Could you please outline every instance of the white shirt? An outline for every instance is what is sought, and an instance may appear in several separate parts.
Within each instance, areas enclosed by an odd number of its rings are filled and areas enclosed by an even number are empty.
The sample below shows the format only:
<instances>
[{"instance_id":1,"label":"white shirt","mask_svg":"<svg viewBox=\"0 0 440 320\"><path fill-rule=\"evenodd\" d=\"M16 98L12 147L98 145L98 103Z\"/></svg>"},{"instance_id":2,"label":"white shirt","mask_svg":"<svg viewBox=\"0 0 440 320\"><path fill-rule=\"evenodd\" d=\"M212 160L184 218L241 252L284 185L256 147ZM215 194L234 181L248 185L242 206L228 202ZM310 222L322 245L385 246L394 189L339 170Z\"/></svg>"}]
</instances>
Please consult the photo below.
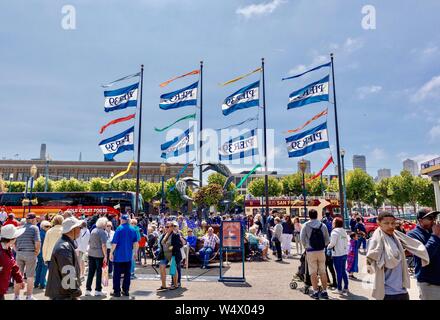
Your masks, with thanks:
<instances>
[{"instance_id":1,"label":"white shirt","mask_svg":"<svg viewBox=\"0 0 440 320\"><path fill-rule=\"evenodd\" d=\"M328 249L334 249L332 256L337 257L347 255L348 251L348 247L349 241L347 234L347 232L342 228L336 228L332 230L330 238L330 242L328 246Z\"/></svg>"},{"instance_id":2,"label":"white shirt","mask_svg":"<svg viewBox=\"0 0 440 320\"><path fill-rule=\"evenodd\" d=\"M77 249L82 252L84 253L88 252L88 248L90 236L90 232L87 227L81 229L79 238L77 239L76 239L78 247Z\"/></svg>"},{"instance_id":3,"label":"white shirt","mask_svg":"<svg viewBox=\"0 0 440 320\"><path fill-rule=\"evenodd\" d=\"M109 233L106 229L105 231L107 235L107 240L106 245L107 249L111 249L112 244L111 242L113 238L115 232L116 231L112 230L111 229Z\"/></svg>"}]
</instances>

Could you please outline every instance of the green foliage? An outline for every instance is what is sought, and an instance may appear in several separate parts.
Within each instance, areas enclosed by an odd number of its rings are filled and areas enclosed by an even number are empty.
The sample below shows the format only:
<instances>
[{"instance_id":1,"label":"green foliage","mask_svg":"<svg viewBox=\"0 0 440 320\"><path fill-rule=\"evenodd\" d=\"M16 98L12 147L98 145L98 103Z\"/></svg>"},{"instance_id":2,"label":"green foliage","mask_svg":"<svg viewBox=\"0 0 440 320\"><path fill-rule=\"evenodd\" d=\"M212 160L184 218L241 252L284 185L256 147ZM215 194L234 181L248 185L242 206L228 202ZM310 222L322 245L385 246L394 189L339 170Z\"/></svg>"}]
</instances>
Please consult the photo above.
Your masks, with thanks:
<instances>
[{"instance_id":1,"label":"green foliage","mask_svg":"<svg viewBox=\"0 0 440 320\"><path fill-rule=\"evenodd\" d=\"M161 190L161 184L157 183L153 183L142 180L140 182L140 192L144 200L145 201L149 202L153 200L153 198L157 197L158 194Z\"/></svg>"},{"instance_id":2,"label":"green foliage","mask_svg":"<svg viewBox=\"0 0 440 320\"><path fill-rule=\"evenodd\" d=\"M431 208L435 208L435 200L434 187L432 182L428 179L419 178L420 180L420 186L421 190L419 196L419 204L422 206L430 207Z\"/></svg>"},{"instance_id":3,"label":"green foliage","mask_svg":"<svg viewBox=\"0 0 440 320\"><path fill-rule=\"evenodd\" d=\"M45 188L46 181L45 177L41 176L34 180L33 189L36 192L44 192ZM52 192L54 188L54 184L52 180L48 179L48 186L47 190L48 192Z\"/></svg>"},{"instance_id":4,"label":"green foliage","mask_svg":"<svg viewBox=\"0 0 440 320\"><path fill-rule=\"evenodd\" d=\"M8 186L9 192L24 192L26 187L25 186L25 182L17 181L15 181L7 184Z\"/></svg>"},{"instance_id":5,"label":"green foliage","mask_svg":"<svg viewBox=\"0 0 440 320\"><path fill-rule=\"evenodd\" d=\"M181 198L180 194L176 188L175 187L173 191L170 191L171 187L175 185L176 181L175 177L174 178L168 179L165 183L165 187L166 201L167 201L170 208L174 210L179 210L181 207L185 202L186 201ZM158 192L161 192L161 188L160 191Z\"/></svg>"},{"instance_id":6,"label":"green foliage","mask_svg":"<svg viewBox=\"0 0 440 320\"><path fill-rule=\"evenodd\" d=\"M327 185L327 181L326 179L322 179L322 182L320 178L320 177L306 183L307 194L314 196L321 196L328 186ZM308 178L309 178L313 175L309 175Z\"/></svg>"},{"instance_id":7,"label":"green foliage","mask_svg":"<svg viewBox=\"0 0 440 320\"><path fill-rule=\"evenodd\" d=\"M222 199L223 197L223 193L222 186L214 183L213 184L209 184L206 186L204 186L198 190L198 191L194 196L194 201L196 205L200 207L213 205L217 206Z\"/></svg>"},{"instance_id":8,"label":"green foliage","mask_svg":"<svg viewBox=\"0 0 440 320\"><path fill-rule=\"evenodd\" d=\"M338 178L335 178L331 179L329 184L327 186L327 192L339 192L339 183Z\"/></svg>"},{"instance_id":9,"label":"green foliage","mask_svg":"<svg viewBox=\"0 0 440 320\"><path fill-rule=\"evenodd\" d=\"M355 170L348 172L346 180L346 187L347 199L360 203L361 201L366 202L370 194L374 188L374 182L373 178L366 173L360 169L355 169Z\"/></svg>"},{"instance_id":10,"label":"green foliage","mask_svg":"<svg viewBox=\"0 0 440 320\"><path fill-rule=\"evenodd\" d=\"M285 176L281 179L282 189L282 193L285 195L289 195L289 194L297 196L301 194L302 194L303 190L302 185L302 173L298 173L286 176Z\"/></svg>"},{"instance_id":11,"label":"green foliage","mask_svg":"<svg viewBox=\"0 0 440 320\"><path fill-rule=\"evenodd\" d=\"M258 178L252 181L248 186L248 192L254 196L255 197L261 197L265 195L265 179L264 177L262 178ZM277 179L269 175L268 180L268 195L271 197L278 196L282 193L283 189L283 184Z\"/></svg>"},{"instance_id":12,"label":"green foliage","mask_svg":"<svg viewBox=\"0 0 440 320\"><path fill-rule=\"evenodd\" d=\"M218 173L212 173L208 178L208 185L212 184L216 184L221 186L222 188L225 183L227 179L226 177ZM227 190L230 191L234 190L235 189L235 185L236 184L232 183L228 186Z\"/></svg>"}]
</instances>

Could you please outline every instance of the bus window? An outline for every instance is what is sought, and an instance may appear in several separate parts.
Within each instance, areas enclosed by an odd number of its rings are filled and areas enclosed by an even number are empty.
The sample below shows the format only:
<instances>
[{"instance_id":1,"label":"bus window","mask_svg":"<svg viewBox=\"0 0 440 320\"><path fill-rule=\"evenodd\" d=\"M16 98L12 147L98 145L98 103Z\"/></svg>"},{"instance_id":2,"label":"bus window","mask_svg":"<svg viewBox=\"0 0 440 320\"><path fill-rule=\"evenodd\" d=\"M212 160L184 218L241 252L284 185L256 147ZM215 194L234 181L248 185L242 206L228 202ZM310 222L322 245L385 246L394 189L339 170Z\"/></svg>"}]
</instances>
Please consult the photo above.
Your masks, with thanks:
<instances>
[{"instance_id":1,"label":"bus window","mask_svg":"<svg viewBox=\"0 0 440 320\"><path fill-rule=\"evenodd\" d=\"M0 199L0 204L3 206L20 206L22 205L22 201L24 198L24 194L3 194Z\"/></svg>"}]
</instances>

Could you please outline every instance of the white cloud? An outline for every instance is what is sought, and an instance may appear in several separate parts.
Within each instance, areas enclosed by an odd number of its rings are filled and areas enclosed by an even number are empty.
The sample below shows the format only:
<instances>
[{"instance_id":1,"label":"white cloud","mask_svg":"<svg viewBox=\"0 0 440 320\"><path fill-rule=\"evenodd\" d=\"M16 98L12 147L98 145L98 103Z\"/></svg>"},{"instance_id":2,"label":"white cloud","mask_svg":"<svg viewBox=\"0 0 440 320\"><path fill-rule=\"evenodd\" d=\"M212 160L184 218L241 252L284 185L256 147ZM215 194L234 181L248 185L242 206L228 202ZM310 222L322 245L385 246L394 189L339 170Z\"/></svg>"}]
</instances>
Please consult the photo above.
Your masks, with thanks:
<instances>
[{"instance_id":1,"label":"white cloud","mask_svg":"<svg viewBox=\"0 0 440 320\"><path fill-rule=\"evenodd\" d=\"M429 132L429 134L432 142L433 141L438 141L438 140L440 137L440 125L435 125L437 126L433 126Z\"/></svg>"},{"instance_id":2,"label":"white cloud","mask_svg":"<svg viewBox=\"0 0 440 320\"><path fill-rule=\"evenodd\" d=\"M266 15L272 13L277 7L286 2L285 0L272 0L272 1L265 3L253 4L243 7L241 7L236 10L236 14L240 15L247 19L252 18L258 16Z\"/></svg>"},{"instance_id":3,"label":"white cloud","mask_svg":"<svg viewBox=\"0 0 440 320\"><path fill-rule=\"evenodd\" d=\"M434 77L429 81L422 86L412 97L412 101L415 102L419 102L424 100L427 98L432 97L436 97L440 96L439 92L440 90L440 75Z\"/></svg>"},{"instance_id":4,"label":"white cloud","mask_svg":"<svg viewBox=\"0 0 440 320\"><path fill-rule=\"evenodd\" d=\"M347 38L343 46L344 51L347 53L351 53L360 49L364 46L364 42L362 39L358 38L349 38L351 37Z\"/></svg>"},{"instance_id":5,"label":"white cloud","mask_svg":"<svg viewBox=\"0 0 440 320\"><path fill-rule=\"evenodd\" d=\"M386 154L384 150L379 148L375 148L371 153L371 157L372 156L374 160L382 160L386 158Z\"/></svg>"},{"instance_id":6,"label":"white cloud","mask_svg":"<svg viewBox=\"0 0 440 320\"><path fill-rule=\"evenodd\" d=\"M423 49L422 53L425 55L432 55L438 52L439 52L439 48L436 46L429 46L424 49Z\"/></svg>"},{"instance_id":7,"label":"white cloud","mask_svg":"<svg viewBox=\"0 0 440 320\"><path fill-rule=\"evenodd\" d=\"M401 153L397 156L401 155L405 155L404 157L400 157L400 159L402 162L407 159L410 159L415 161L419 164L436 158L440 157L440 154L420 154L412 156L408 156L408 154L406 153Z\"/></svg>"},{"instance_id":8,"label":"white cloud","mask_svg":"<svg viewBox=\"0 0 440 320\"><path fill-rule=\"evenodd\" d=\"M289 70L288 74L290 75L294 75L299 74L307 70L307 66L302 64L300 65L298 65L292 69Z\"/></svg>"},{"instance_id":9,"label":"white cloud","mask_svg":"<svg viewBox=\"0 0 440 320\"><path fill-rule=\"evenodd\" d=\"M377 85L372 85L370 86L365 86L357 88L357 90L356 91L359 99L364 99L369 95L373 94L378 93L382 90L382 87Z\"/></svg>"}]
</instances>

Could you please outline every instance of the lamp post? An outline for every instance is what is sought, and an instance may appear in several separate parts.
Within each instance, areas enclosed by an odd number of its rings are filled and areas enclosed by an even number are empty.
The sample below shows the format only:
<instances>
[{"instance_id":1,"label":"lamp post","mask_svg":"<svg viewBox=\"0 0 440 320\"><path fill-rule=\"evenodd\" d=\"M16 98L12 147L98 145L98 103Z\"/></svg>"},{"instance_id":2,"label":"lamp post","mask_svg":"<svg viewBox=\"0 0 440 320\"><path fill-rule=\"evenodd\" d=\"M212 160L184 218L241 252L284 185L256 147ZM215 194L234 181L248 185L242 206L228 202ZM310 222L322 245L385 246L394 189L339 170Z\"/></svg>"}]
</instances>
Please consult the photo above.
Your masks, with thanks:
<instances>
[{"instance_id":1,"label":"lamp post","mask_svg":"<svg viewBox=\"0 0 440 320\"><path fill-rule=\"evenodd\" d=\"M35 176L36 176L38 168L34 165L32 165L30 171L31 176L30 179L30 188L29 205L28 212L30 212L31 211L32 199L33 184Z\"/></svg>"},{"instance_id":2,"label":"lamp post","mask_svg":"<svg viewBox=\"0 0 440 320\"><path fill-rule=\"evenodd\" d=\"M306 190L305 177L305 173L307 166L307 162L303 159L299 162L299 166L302 173L302 178L303 192L304 210L304 216L306 220L307 218L307 207Z\"/></svg>"},{"instance_id":3,"label":"lamp post","mask_svg":"<svg viewBox=\"0 0 440 320\"><path fill-rule=\"evenodd\" d=\"M167 166L163 162L160 166L161 181L162 183L161 200L160 211L163 211L164 209L164 200L165 196L164 187L164 178L167 168Z\"/></svg>"},{"instance_id":4,"label":"lamp post","mask_svg":"<svg viewBox=\"0 0 440 320\"><path fill-rule=\"evenodd\" d=\"M349 222L346 198L346 194L345 175L345 162L344 164L345 150L343 149L341 149L341 154L342 168L343 196L343 207L344 213L343 211L344 221L344 226L347 230L349 227Z\"/></svg>"}]
</instances>

